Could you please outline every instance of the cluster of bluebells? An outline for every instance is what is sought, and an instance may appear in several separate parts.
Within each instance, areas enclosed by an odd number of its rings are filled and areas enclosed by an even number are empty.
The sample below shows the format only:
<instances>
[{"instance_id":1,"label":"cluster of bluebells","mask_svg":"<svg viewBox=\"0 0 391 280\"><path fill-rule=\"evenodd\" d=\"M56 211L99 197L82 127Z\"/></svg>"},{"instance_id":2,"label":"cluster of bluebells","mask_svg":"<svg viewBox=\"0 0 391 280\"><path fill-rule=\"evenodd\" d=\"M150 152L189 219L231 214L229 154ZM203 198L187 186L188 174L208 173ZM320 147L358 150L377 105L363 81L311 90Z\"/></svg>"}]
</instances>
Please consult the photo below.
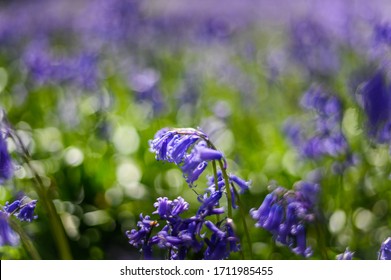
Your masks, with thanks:
<instances>
[{"instance_id":1,"label":"cluster of bluebells","mask_svg":"<svg viewBox=\"0 0 391 280\"><path fill-rule=\"evenodd\" d=\"M296 254L308 257L312 255L312 251L311 247L307 246L306 235L306 224L315 221L315 212L318 196L319 188L318 184L305 181L301 181L295 184L294 190L288 190L280 186L275 188L272 192L267 195L259 208L250 210L251 217L256 220L255 226L264 228L273 234L275 241L287 246Z\"/></svg>"},{"instance_id":2,"label":"cluster of bluebells","mask_svg":"<svg viewBox=\"0 0 391 280\"><path fill-rule=\"evenodd\" d=\"M224 213L224 209L218 206L222 193L217 191L203 197L201 205L195 215L189 218L184 218L180 216L189 209L189 205L181 196L174 200L170 200L166 197L159 197L154 204L156 210L152 214L158 215L159 220L152 220L150 216L144 216L140 213L140 220L138 223L138 230L134 229L126 232L130 244L141 249L144 258L149 259L153 258L153 245L168 252L167 259L185 259L191 252L198 253L206 246L203 252L203 259L225 259L233 252L239 251L238 239L234 233L232 220L228 218L222 220L215 224L207 218L213 216L219 215ZM158 231L152 231L164 222L164 226Z\"/></svg>"},{"instance_id":3,"label":"cluster of bluebells","mask_svg":"<svg viewBox=\"0 0 391 280\"><path fill-rule=\"evenodd\" d=\"M13 214L18 220L25 222L30 222L38 217L34 213L37 201L38 200L30 200L29 202L27 197L15 201L9 204L7 201L6 205L0 211L0 246L8 245L15 246L19 244L19 235L11 228L9 220Z\"/></svg>"},{"instance_id":4,"label":"cluster of bluebells","mask_svg":"<svg viewBox=\"0 0 391 280\"><path fill-rule=\"evenodd\" d=\"M225 213L225 208L220 206L220 202L225 193L229 191L232 197L231 204L226 207L237 208L237 195L247 190L250 183L232 174L226 174L226 162L221 152L215 149L204 132L190 128L169 129L165 128L157 132L154 139L150 141L151 151L156 154L156 159L174 163L180 167L187 182L191 188L205 169L210 161L219 161L221 169L216 171L215 175L208 178L206 191L198 196L199 206L195 215L185 219L180 215L189 209L189 204L180 197L172 201L165 197L158 199L154 206L156 210L153 214L159 215L159 222L153 220L148 216L141 215L138 224L139 230L133 229L126 233L130 244L141 249L145 258L152 258L152 248L155 244L160 248L167 249L169 253L168 259L185 259L190 252L201 254L203 259L223 259L228 258L231 252L236 252L240 250L239 241L234 232L232 217L219 218ZM163 220L166 224L155 234L151 233ZM240 189L238 193L236 187Z\"/></svg>"},{"instance_id":5,"label":"cluster of bluebells","mask_svg":"<svg viewBox=\"0 0 391 280\"><path fill-rule=\"evenodd\" d=\"M339 171L355 163L355 157L351 154L347 140L342 129L342 121L343 115L342 104L338 97L329 94L320 87L312 86L302 97L300 104L305 110L315 113L315 117L304 125L289 119L285 125L284 130L288 138L298 151L302 157L312 159L321 159L326 156L343 160L340 162L336 162L334 167L335 171Z\"/></svg>"}]
</instances>

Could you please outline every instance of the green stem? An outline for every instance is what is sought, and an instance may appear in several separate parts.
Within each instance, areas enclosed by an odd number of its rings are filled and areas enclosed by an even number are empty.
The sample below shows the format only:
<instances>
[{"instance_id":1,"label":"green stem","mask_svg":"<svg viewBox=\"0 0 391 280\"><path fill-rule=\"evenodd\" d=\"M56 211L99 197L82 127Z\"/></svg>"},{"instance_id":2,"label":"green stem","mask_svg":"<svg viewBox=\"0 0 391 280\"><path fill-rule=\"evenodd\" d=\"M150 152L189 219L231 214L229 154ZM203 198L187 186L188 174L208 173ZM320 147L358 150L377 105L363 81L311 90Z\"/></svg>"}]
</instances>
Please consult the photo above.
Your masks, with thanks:
<instances>
[{"instance_id":1,"label":"green stem","mask_svg":"<svg viewBox=\"0 0 391 280\"><path fill-rule=\"evenodd\" d=\"M50 226L55 243L59 253L61 259L67 260L72 259L72 257L69 245L62 222L56 210L52 200L48 196L48 194L45 186L41 178L33 167L30 162L30 157L29 153L19 136L15 133L10 135L17 145L18 144L22 151L22 157L24 161L32 173L35 182L34 187L47 214L49 219Z\"/></svg>"},{"instance_id":2,"label":"green stem","mask_svg":"<svg viewBox=\"0 0 391 280\"><path fill-rule=\"evenodd\" d=\"M227 196L227 204L228 202L227 211L227 217L232 219L232 197L230 189L229 178L223 163L222 160L219 160L219 165L222 172L225 183Z\"/></svg>"},{"instance_id":3,"label":"green stem","mask_svg":"<svg viewBox=\"0 0 391 280\"><path fill-rule=\"evenodd\" d=\"M239 207L239 211L240 213L244 231L249 251L250 257L250 259L253 259L252 248L252 244L250 236L245 217L246 217L244 209L239 195L236 189L232 186L233 189L237 199L237 203Z\"/></svg>"},{"instance_id":4,"label":"green stem","mask_svg":"<svg viewBox=\"0 0 391 280\"><path fill-rule=\"evenodd\" d=\"M213 173L215 186L215 190L218 191L218 181L217 168L215 160L212 161ZM220 221L220 216L218 213L216 216L217 222Z\"/></svg>"},{"instance_id":5,"label":"green stem","mask_svg":"<svg viewBox=\"0 0 391 280\"><path fill-rule=\"evenodd\" d=\"M319 249L323 259L326 260L328 260L329 259L326 247L325 234L322 233L326 232L323 230L324 227L320 221L316 221L315 223L316 231L318 238Z\"/></svg>"},{"instance_id":6,"label":"green stem","mask_svg":"<svg viewBox=\"0 0 391 280\"><path fill-rule=\"evenodd\" d=\"M26 250L28 252L32 259L37 260L41 260L41 258L38 252L33 243L29 237L25 232L20 225L11 218L9 221L10 225L15 232L20 236L22 243Z\"/></svg>"}]
</instances>

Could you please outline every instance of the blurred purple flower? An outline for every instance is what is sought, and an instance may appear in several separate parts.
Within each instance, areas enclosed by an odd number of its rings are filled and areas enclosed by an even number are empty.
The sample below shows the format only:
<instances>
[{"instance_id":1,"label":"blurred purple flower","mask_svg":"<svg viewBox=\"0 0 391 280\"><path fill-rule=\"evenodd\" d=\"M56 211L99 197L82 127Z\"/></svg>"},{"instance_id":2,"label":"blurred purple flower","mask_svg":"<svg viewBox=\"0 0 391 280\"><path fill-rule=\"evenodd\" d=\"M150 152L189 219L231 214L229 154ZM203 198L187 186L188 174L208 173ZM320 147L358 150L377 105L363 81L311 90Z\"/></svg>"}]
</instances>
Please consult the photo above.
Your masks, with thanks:
<instances>
[{"instance_id":1,"label":"blurred purple flower","mask_svg":"<svg viewBox=\"0 0 391 280\"><path fill-rule=\"evenodd\" d=\"M19 244L19 235L12 230L9 224L9 215L6 213L0 210L0 246L10 245L11 246L15 246Z\"/></svg>"},{"instance_id":2,"label":"blurred purple flower","mask_svg":"<svg viewBox=\"0 0 391 280\"><path fill-rule=\"evenodd\" d=\"M331 34L328 30L317 21L307 18L308 19L296 20L291 24L290 35L290 48L292 55L296 61L305 67L311 74L324 75L328 75L335 72L339 66L339 59L336 46L333 42Z\"/></svg>"},{"instance_id":3,"label":"blurred purple flower","mask_svg":"<svg viewBox=\"0 0 391 280\"><path fill-rule=\"evenodd\" d=\"M338 260L352 260L353 258L354 252L351 252L347 247L345 251L346 252L337 255L336 258Z\"/></svg>"},{"instance_id":4,"label":"blurred purple flower","mask_svg":"<svg viewBox=\"0 0 391 280\"><path fill-rule=\"evenodd\" d=\"M391 237L388 237L381 245L380 249L378 253L378 259L381 260L391 260Z\"/></svg>"},{"instance_id":5,"label":"blurred purple flower","mask_svg":"<svg viewBox=\"0 0 391 280\"><path fill-rule=\"evenodd\" d=\"M140 103L146 102L152 106L153 112L154 114L158 114L162 112L165 108L165 104L163 98L163 94L159 88L160 74L156 70L152 69L145 69L131 76L130 81L130 85L133 91L135 96L135 100Z\"/></svg>"},{"instance_id":6,"label":"blurred purple flower","mask_svg":"<svg viewBox=\"0 0 391 280\"><path fill-rule=\"evenodd\" d=\"M256 220L255 226L264 228L273 234L274 239L282 244L291 248L293 253L307 257L311 256L312 252L311 248L306 245L306 233L305 224L314 220L314 212L316 205L319 188L318 184L303 181L296 184L294 191L288 191L282 187L278 187L268 194L258 209L251 209L250 213L252 218Z\"/></svg>"},{"instance_id":7,"label":"blurred purple flower","mask_svg":"<svg viewBox=\"0 0 391 280\"><path fill-rule=\"evenodd\" d=\"M374 75L361 85L359 89L359 92L363 108L366 114L367 122L367 133L372 139L381 143L386 143L391 141L389 130L391 122L391 92L389 84L387 83L386 74L382 70L378 70Z\"/></svg>"},{"instance_id":8,"label":"blurred purple flower","mask_svg":"<svg viewBox=\"0 0 391 280\"><path fill-rule=\"evenodd\" d=\"M314 113L315 117L307 124L302 125L291 119L287 120L285 124L284 129L286 136L299 152L302 157L313 159L319 159L325 156L336 158L345 157L341 159L346 161L350 154L349 146L342 129L342 118L343 114L341 101L338 98L327 93L320 87L312 87L305 92L300 102L301 106L308 111Z\"/></svg>"},{"instance_id":9,"label":"blurred purple flower","mask_svg":"<svg viewBox=\"0 0 391 280\"><path fill-rule=\"evenodd\" d=\"M7 146L6 140L2 133L0 133L0 184L12 178L14 173L14 165L13 165L11 157L8 151Z\"/></svg>"},{"instance_id":10,"label":"blurred purple flower","mask_svg":"<svg viewBox=\"0 0 391 280\"><path fill-rule=\"evenodd\" d=\"M54 83L68 84L77 86L84 89L91 90L95 90L97 87L99 79L98 62L98 58L95 54L87 52L82 52L74 56L54 55L47 38L40 38L29 44L25 50L22 60L28 72L33 80L39 85Z\"/></svg>"}]
</instances>

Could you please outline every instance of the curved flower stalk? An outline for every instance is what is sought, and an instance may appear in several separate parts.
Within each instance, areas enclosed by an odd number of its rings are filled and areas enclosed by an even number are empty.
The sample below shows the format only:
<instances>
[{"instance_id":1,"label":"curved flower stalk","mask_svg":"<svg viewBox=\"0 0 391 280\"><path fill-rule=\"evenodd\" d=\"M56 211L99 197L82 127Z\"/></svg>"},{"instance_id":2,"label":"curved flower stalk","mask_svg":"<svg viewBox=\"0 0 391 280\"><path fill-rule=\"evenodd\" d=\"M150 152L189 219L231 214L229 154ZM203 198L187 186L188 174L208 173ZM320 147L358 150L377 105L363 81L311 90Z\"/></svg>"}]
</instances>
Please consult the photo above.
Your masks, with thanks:
<instances>
[{"instance_id":1,"label":"curved flower stalk","mask_svg":"<svg viewBox=\"0 0 391 280\"><path fill-rule=\"evenodd\" d=\"M5 112L1 110L0 126L1 130L0 139L0 184L2 180L9 179L13 176L14 170L14 166L6 146L5 139L7 137L15 144L18 155L30 170L33 176L34 182L32 185L48 217L54 240L61 258L64 259L72 259L72 257L66 235L62 223L53 203L52 199L43 183L42 178L38 174L31 164L31 157L28 150L16 131L13 129L11 124L7 120ZM3 212L9 216L12 215L16 215L19 220L29 222L36 218L33 214L37 200L33 200L27 203L25 202L26 198L21 199L23 200L17 200L10 204L5 204ZM39 258L39 256L31 242L29 241L27 236L19 226L10 219L8 219L13 228L17 230L26 248L34 258Z\"/></svg>"},{"instance_id":2,"label":"curved flower stalk","mask_svg":"<svg viewBox=\"0 0 391 280\"><path fill-rule=\"evenodd\" d=\"M319 191L319 185L310 182L300 181L295 186L295 190L288 190L280 186L275 188L272 192L267 195L261 205L258 209L251 209L250 213L253 219L257 221L255 227L261 227L272 233L275 241L287 246L296 254L309 258L312 254L312 248L307 246L306 239L306 224L315 221L314 208L317 202L317 195Z\"/></svg>"},{"instance_id":3,"label":"curved flower stalk","mask_svg":"<svg viewBox=\"0 0 391 280\"><path fill-rule=\"evenodd\" d=\"M210 162L213 168L213 176L208 177L207 186L204 193L198 196L200 205L195 215L190 218L184 219L179 215L188 210L189 205L180 197L173 201L160 197L155 204L156 210L153 214L159 214L159 221L151 221L149 216L140 215L139 229L126 232L131 244L142 249L145 258L150 258L152 253L152 246L156 245L161 248L169 249L169 259L184 259L190 251L196 253L206 248L203 252L203 259L224 259L229 257L230 252L240 251L239 240L235 235L232 217L232 209L240 207L240 201L238 195L249 188L250 183L226 171L227 165L222 153L216 149L206 134L199 130L191 128L185 128L171 129L165 128L158 131L153 140L150 140L150 150L156 154L156 159L173 163L179 166L187 183L191 189ZM227 217L220 220L220 215L225 213L224 207L220 207L220 201L223 196L227 196ZM166 223L158 233L152 235L153 229L159 225L162 220ZM243 226L247 229L244 217L242 217ZM250 249L251 244L247 235ZM220 170L216 169L218 163ZM240 191L235 190L238 186ZM212 222L212 215L215 222Z\"/></svg>"}]
</instances>

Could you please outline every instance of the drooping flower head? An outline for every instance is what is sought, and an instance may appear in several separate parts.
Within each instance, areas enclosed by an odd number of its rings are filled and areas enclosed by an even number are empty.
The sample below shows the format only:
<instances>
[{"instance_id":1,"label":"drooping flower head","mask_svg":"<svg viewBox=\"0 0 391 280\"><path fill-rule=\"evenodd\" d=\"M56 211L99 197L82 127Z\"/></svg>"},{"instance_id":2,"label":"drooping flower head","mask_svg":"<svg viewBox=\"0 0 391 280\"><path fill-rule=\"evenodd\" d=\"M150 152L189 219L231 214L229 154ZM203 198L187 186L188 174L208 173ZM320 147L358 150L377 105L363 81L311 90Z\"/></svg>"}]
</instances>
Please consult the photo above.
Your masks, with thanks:
<instances>
[{"instance_id":1,"label":"drooping flower head","mask_svg":"<svg viewBox=\"0 0 391 280\"><path fill-rule=\"evenodd\" d=\"M276 187L272 192L267 195L259 208L250 210L251 217L256 220L255 226L264 228L273 234L273 238L278 242L289 247L295 254L302 255L308 258L312 253L312 249L306 245L306 224L313 221L315 217L314 210L315 205L319 188L318 184L301 181L295 185L295 190L289 191L282 187Z\"/></svg>"},{"instance_id":2,"label":"drooping flower head","mask_svg":"<svg viewBox=\"0 0 391 280\"><path fill-rule=\"evenodd\" d=\"M174 163L180 167L187 182L191 186L199 177L205 169L209 161L214 160L222 160L223 156L221 152L211 147L208 137L201 131L190 128L172 129L172 130L165 128L157 132L153 140L150 140L150 150L156 154L156 159Z\"/></svg>"},{"instance_id":3,"label":"drooping flower head","mask_svg":"<svg viewBox=\"0 0 391 280\"><path fill-rule=\"evenodd\" d=\"M10 215L14 215L21 221L25 221L30 222L33 220L38 218L38 216L34 213L36 206L37 200L33 200L27 201L30 200L26 197L24 197L20 200L16 200L13 202L9 204L8 201L6 204L3 208L6 213Z\"/></svg>"}]
</instances>

